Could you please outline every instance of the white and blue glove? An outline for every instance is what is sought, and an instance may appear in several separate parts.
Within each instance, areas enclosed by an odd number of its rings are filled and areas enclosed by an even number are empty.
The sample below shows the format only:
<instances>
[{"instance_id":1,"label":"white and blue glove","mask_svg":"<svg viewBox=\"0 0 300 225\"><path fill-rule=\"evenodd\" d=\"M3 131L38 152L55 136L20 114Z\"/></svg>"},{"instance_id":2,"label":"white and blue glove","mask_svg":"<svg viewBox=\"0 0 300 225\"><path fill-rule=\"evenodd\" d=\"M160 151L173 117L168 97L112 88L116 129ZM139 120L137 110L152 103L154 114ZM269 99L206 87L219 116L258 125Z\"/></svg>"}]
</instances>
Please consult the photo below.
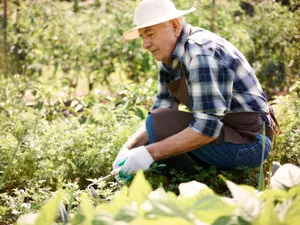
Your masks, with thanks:
<instances>
[{"instance_id":1,"label":"white and blue glove","mask_svg":"<svg viewBox=\"0 0 300 225\"><path fill-rule=\"evenodd\" d=\"M113 163L112 168L113 166L113 170L115 170L122 166L123 164L120 163L122 162L126 159L127 159L130 152L131 151L127 148L122 148L119 152L114 162Z\"/></svg>"},{"instance_id":2,"label":"white and blue glove","mask_svg":"<svg viewBox=\"0 0 300 225\"><path fill-rule=\"evenodd\" d=\"M125 154L127 155L127 158L125 162L120 168L120 174L119 172L120 177L127 176L134 174L140 169L145 170L149 169L149 168L154 161L152 157L148 151L145 147L146 146L139 146L141 147L134 148L130 150L129 149L129 154Z\"/></svg>"}]
</instances>

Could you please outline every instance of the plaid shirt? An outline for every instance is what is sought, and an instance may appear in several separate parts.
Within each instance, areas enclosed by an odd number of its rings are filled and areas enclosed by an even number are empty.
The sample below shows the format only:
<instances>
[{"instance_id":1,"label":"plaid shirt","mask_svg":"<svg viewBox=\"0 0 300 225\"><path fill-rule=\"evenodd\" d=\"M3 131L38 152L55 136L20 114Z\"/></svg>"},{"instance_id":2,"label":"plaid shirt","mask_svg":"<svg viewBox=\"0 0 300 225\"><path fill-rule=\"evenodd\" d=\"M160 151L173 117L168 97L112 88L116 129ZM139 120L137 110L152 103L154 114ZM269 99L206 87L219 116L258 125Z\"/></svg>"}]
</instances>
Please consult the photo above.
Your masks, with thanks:
<instances>
[{"instance_id":1,"label":"plaid shirt","mask_svg":"<svg viewBox=\"0 0 300 225\"><path fill-rule=\"evenodd\" d=\"M159 80L158 93L153 108L172 108L175 102L174 98L166 86L165 81L171 82L185 76L189 94L190 102L190 108L194 117L194 121L190 123L190 128L199 133L213 137L218 137L222 128L223 124L220 120L226 113L235 112L268 112L268 106L267 99L251 67L245 58L232 44L215 34L201 28L195 28L188 24L185 24L174 50L172 58L172 62L168 65L161 62L158 63L159 71ZM267 123L270 124L268 118L264 117ZM190 35L191 30L193 31Z\"/></svg>"}]
</instances>

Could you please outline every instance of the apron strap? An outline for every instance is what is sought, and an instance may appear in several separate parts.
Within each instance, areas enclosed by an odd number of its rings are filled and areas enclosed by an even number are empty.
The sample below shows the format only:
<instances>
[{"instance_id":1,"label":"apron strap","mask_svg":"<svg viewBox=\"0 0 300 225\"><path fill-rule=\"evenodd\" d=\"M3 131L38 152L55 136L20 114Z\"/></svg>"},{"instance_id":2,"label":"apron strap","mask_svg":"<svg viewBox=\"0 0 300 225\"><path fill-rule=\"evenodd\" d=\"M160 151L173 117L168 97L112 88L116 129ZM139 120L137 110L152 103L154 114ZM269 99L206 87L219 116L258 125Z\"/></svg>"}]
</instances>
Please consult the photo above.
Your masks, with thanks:
<instances>
[{"instance_id":1,"label":"apron strap","mask_svg":"<svg viewBox=\"0 0 300 225\"><path fill-rule=\"evenodd\" d=\"M275 114L273 109L270 105L269 108L269 113L272 120L273 121L271 122L276 124L272 126L272 129L276 135L281 134L280 126L275 116Z\"/></svg>"}]
</instances>

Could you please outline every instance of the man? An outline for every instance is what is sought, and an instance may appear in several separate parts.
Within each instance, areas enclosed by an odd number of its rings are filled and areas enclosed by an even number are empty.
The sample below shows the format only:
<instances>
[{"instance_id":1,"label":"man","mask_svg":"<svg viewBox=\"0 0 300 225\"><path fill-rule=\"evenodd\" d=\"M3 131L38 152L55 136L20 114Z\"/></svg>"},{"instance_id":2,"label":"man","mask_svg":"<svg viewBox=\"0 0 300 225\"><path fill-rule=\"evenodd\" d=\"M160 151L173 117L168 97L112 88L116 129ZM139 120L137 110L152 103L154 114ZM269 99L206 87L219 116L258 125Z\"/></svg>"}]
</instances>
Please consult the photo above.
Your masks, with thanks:
<instances>
[{"instance_id":1,"label":"man","mask_svg":"<svg viewBox=\"0 0 300 225\"><path fill-rule=\"evenodd\" d=\"M206 30L194 27L184 22L182 16L195 10L195 7L188 10L177 10L171 0L144 0L135 8L134 19L137 26L123 34L124 38L128 40L140 37L143 41L143 48L149 50L158 63L159 71L159 83L157 97L152 110L149 114L145 124L125 143L113 164L113 169L120 169L120 176L126 176L136 173L139 169L147 170L153 162L157 162L166 164L164 172L174 169L182 169L189 173L195 172L195 165L204 167L212 165L225 170L233 170L241 166L258 167L262 159L266 159L271 148L271 141L273 133L267 100L253 71L246 59L232 44L220 37ZM178 111L178 103L184 104L190 109L190 113ZM266 130L265 150L262 158L263 130Z\"/></svg>"}]
</instances>

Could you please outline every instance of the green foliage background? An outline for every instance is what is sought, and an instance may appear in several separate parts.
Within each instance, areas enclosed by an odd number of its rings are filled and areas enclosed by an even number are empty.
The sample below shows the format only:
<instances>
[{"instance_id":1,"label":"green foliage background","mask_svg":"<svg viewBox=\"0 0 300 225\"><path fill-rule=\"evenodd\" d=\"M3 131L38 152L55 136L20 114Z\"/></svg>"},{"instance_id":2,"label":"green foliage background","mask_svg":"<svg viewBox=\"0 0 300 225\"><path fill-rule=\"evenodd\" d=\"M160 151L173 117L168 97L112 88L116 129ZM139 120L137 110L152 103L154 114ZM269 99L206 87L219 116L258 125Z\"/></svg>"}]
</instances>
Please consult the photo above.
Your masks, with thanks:
<instances>
[{"instance_id":1,"label":"green foliage background","mask_svg":"<svg viewBox=\"0 0 300 225\"><path fill-rule=\"evenodd\" d=\"M150 54L140 48L141 44L140 40L128 42L121 38L122 32L134 26L132 11L139 2L134 0L120 1L115 0L111 1L77 1L79 6L74 9L74 2L42 0L26 1L9 1L8 36L7 48L9 52L8 72L23 74L33 79L43 75L50 79L62 79L62 85L73 88L78 86L82 78L88 85L85 91L93 90L94 86L98 84L104 84L111 87L112 78L116 73L138 82L143 81L148 77L155 77L155 71L156 65ZM179 8L189 8L194 5L198 11L186 16L186 20L195 26L200 26L214 31L235 44L246 56L253 67L265 90L270 97L279 92L287 92L289 87L299 78L300 25L299 1L290 1L290 6L285 6L271 0L265 0L258 3L254 1L217 1L213 7L211 0L195 1L197 0L188 1L174 0L175 5ZM5 68L4 60L0 60L3 64L1 68ZM211 14L213 8L215 13ZM3 59L3 52L0 56Z\"/></svg>"},{"instance_id":2,"label":"green foliage background","mask_svg":"<svg viewBox=\"0 0 300 225\"><path fill-rule=\"evenodd\" d=\"M299 117L300 107L300 81L297 81L291 88L290 94L285 96L277 96L272 103L274 104L274 109L277 115L280 120L282 134L278 136L276 140L277 142L273 149L272 153L274 160L279 161L282 163L286 163L288 162L293 163L296 165L300 165L300 121Z\"/></svg>"},{"instance_id":3,"label":"green foliage background","mask_svg":"<svg viewBox=\"0 0 300 225\"><path fill-rule=\"evenodd\" d=\"M70 209L76 211L80 195L88 183L94 179L109 173L113 159L124 142L144 120L151 107L156 90L156 64L151 55L141 48L141 40L127 42L121 38L122 33L133 26L133 10L139 1L97 0L79 1L22 0L12 1L8 0L7 43L0 46L0 154L0 223L11 224L22 214L38 210L43 202L57 191L62 189L75 196ZM300 67L300 1L290 1L290 7L270 0L258 1L247 1L248 7L246 12L241 1L217 1L213 7L211 0L195 1L173 0L178 8L186 9L195 6L197 11L186 16L186 21L193 25L212 30L232 42L244 53L256 72L257 76L270 99L281 125L282 134L278 136L270 158L265 165L266 180L270 179L269 169L273 159L282 163L290 162L299 165L300 147L299 87ZM178 194L178 184L194 179L205 183L218 194L229 196L225 183L218 178L219 173L236 182L257 186L258 170L247 170L240 176L213 168L207 172L199 168L199 174L190 177L175 170L171 180L149 173L147 178L155 188L161 183L168 190ZM111 195L120 188L116 182L108 182L96 190L102 201L109 201ZM0 42L4 43L4 29L0 29ZM3 1L0 1L0 10L3 11ZM4 18L0 16L1 23Z\"/></svg>"}]
</instances>

